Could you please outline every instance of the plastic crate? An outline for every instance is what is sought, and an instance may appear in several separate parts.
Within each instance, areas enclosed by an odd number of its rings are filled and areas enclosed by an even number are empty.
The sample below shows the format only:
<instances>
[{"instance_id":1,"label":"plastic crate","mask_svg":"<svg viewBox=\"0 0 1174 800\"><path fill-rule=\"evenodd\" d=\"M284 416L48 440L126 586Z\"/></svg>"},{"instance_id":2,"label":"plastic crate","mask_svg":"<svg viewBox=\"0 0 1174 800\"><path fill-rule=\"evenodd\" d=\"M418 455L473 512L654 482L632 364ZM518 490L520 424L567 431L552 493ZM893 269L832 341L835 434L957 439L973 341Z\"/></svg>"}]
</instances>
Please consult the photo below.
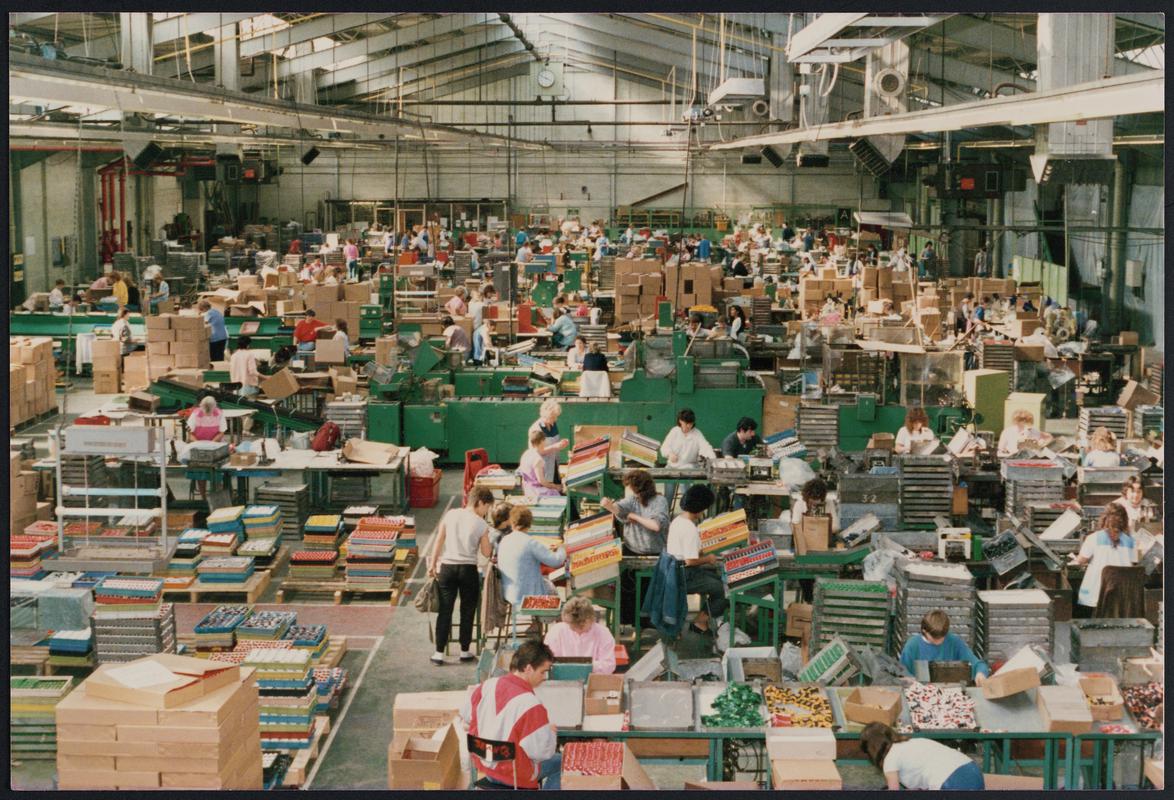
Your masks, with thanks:
<instances>
[{"instance_id":1,"label":"plastic crate","mask_svg":"<svg viewBox=\"0 0 1174 800\"><path fill-rule=\"evenodd\" d=\"M431 508L438 504L439 496L439 488L441 477L441 470L435 469L431 478L423 478L413 476L409 478L409 499L411 508Z\"/></svg>"}]
</instances>

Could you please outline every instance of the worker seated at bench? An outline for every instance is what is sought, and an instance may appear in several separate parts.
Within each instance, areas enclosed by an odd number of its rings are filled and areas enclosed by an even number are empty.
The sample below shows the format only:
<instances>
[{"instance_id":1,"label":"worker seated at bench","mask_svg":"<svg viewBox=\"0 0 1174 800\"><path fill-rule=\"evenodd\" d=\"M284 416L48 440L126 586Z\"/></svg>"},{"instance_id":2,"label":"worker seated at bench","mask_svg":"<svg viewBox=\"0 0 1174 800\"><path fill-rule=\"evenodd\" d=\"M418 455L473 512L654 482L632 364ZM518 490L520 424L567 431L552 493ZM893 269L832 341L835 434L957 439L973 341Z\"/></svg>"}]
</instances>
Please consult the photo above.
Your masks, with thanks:
<instances>
[{"instance_id":1,"label":"worker seated at bench","mask_svg":"<svg viewBox=\"0 0 1174 800\"><path fill-rule=\"evenodd\" d=\"M705 484L693 484L686 491L681 503L682 513L673 520L668 532L666 553L685 563L685 594L700 594L702 598L702 607L690 628L695 634L709 633L712 618L722 618L728 606L724 585L717 567L718 559L714 553L700 554L701 541L697 524L716 499L712 490Z\"/></svg>"},{"instance_id":2,"label":"worker seated at bench","mask_svg":"<svg viewBox=\"0 0 1174 800\"><path fill-rule=\"evenodd\" d=\"M957 635L949 631L950 623L949 616L941 609L928 612L922 619L920 635L908 639L902 649L900 660L902 665L910 676L916 676L916 662L921 661L931 662L938 661L965 661L971 665L971 675L976 685L981 686L990 672L989 666L975 655L968 645Z\"/></svg>"},{"instance_id":3,"label":"worker seated at bench","mask_svg":"<svg viewBox=\"0 0 1174 800\"><path fill-rule=\"evenodd\" d=\"M295 325L294 336L299 352L314 352L315 344L318 329L328 326L325 322L316 318L316 313L312 308L305 311L305 317Z\"/></svg>"}]
</instances>

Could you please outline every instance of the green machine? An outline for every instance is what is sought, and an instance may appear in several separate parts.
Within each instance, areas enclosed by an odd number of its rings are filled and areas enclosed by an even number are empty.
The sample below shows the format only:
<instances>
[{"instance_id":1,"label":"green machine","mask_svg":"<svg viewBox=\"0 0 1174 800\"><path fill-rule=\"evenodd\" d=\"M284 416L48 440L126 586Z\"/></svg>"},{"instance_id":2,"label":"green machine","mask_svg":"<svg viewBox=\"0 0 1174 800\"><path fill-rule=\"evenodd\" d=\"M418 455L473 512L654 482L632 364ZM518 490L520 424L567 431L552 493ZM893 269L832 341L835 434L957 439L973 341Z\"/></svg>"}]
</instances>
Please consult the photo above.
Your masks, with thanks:
<instances>
[{"instance_id":1,"label":"green machine","mask_svg":"<svg viewBox=\"0 0 1174 800\"><path fill-rule=\"evenodd\" d=\"M531 375L528 367L478 368L444 367L435 348L417 345L402 367L384 381L370 380L372 401L368 413L368 434L371 439L442 451L442 463L463 463L466 450L485 448L491 462L515 464L526 447L526 432L536 419L545 396L513 396L505 389L506 378ZM696 342L690 349L687 337L680 331L671 337L651 337L634 343L635 371L621 383L618 397L606 400L561 396L560 431L570 439L576 425L633 426L642 433L659 440L674 426L679 409L693 408L700 428L712 441L720 441L744 415L760 422L764 389L756 379L746 373L748 358L734 342ZM435 392L433 381L439 382L441 391Z\"/></svg>"}]
</instances>

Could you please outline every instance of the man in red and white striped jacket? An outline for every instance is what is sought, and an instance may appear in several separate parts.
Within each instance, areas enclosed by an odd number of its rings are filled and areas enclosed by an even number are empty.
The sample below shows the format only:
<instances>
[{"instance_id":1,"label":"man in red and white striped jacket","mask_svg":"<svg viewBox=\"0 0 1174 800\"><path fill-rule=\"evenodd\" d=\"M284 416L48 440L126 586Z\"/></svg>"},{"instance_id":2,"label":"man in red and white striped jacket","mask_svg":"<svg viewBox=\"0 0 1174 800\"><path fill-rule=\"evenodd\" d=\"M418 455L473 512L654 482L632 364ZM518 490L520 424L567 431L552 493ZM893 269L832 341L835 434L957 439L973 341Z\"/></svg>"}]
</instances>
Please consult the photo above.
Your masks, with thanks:
<instances>
[{"instance_id":1,"label":"man in red and white striped jacket","mask_svg":"<svg viewBox=\"0 0 1174 800\"><path fill-rule=\"evenodd\" d=\"M560 788L561 755L557 753L557 728L550 722L547 710L533 690L547 679L555 658L550 648L540 641L527 641L520 646L511 659L509 674L487 680L473 691L464 702L459 714L470 734L487 740L509 742L516 746L516 760L488 763L475 753L471 754L486 788L508 788L556 790Z\"/></svg>"}]
</instances>

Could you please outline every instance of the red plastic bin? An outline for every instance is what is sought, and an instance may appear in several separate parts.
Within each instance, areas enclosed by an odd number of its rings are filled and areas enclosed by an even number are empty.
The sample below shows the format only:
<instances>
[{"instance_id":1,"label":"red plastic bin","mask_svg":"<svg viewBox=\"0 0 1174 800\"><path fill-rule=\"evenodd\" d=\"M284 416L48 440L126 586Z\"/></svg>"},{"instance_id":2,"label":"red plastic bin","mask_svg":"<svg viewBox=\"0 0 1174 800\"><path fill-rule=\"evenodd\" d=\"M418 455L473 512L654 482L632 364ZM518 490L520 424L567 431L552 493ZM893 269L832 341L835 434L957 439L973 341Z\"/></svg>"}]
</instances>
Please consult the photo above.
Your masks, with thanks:
<instances>
[{"instance_id":1,"label":"red plastic bin","mask_svg":"<svg viewBox=\"0 0 1174 800\"><path fill-rule=\"evenodd\" d=\"M439 486L442 474L440 469L435 469L431 478L424 478L413 476L409 477L409 492L410 506L414 508L429 508L437 505L439 498Z\"/></svg>"}]
</instances>

